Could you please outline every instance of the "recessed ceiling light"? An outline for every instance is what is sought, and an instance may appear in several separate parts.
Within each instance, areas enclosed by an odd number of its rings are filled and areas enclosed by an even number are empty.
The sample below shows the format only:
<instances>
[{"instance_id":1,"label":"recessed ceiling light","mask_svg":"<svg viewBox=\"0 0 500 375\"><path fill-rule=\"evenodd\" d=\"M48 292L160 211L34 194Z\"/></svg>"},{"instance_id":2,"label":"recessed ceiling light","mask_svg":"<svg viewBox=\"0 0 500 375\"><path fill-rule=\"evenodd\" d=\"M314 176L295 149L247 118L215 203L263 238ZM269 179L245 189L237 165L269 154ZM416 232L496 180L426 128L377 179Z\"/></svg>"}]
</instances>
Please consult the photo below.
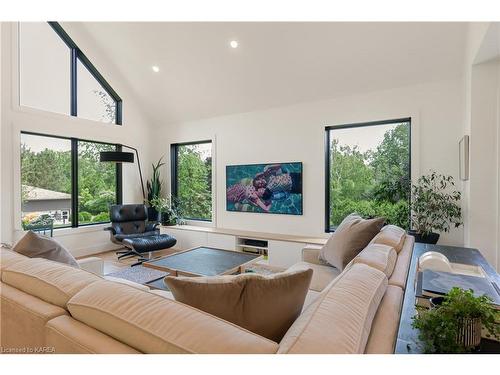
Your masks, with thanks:
<instances>
[{"instance_id":1,"label":"recessed ceiling light","mask_svg":"<svg viewBox=\"0 0 500 375\"><path fill-rule=\"evenodd\" d=\"M230 41L230 46L233 48L237 48L238 46L238 41L234 40Z\"/></svg>"},{"instance_id":2,"label":"recessed ceiling light","mask_svg":"<svg viewBox=\"0 0 500 375\"><path fill-rule=\"evenodd\" d=\"M158 72L160 71L159 67L157 66L152 66L152 70L157 73Z\"/></svg>"}]
</instances>

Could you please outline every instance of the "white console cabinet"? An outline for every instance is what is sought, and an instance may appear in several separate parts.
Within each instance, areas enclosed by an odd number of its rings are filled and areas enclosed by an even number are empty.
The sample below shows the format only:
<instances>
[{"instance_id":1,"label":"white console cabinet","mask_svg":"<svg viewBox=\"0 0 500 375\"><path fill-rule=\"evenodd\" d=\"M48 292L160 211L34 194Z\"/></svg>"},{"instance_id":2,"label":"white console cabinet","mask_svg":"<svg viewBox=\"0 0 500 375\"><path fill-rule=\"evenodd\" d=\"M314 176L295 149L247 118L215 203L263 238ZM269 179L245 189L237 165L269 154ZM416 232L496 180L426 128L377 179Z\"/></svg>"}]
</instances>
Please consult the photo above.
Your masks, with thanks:
<instances>
[{"instance_id":1,"label":"white console cabinet","mask_svg":"<svg viewBox=\"0 0 500 375\"><path fill-rule=\"evenodd\" d=\"M257 251L268 255L267 263L272 266L286 268L300 261L303 248L307 245L321 245L325 243L327 239L321 238L296 236L270 233L243 231L231 229L202 227L190 226L185 225L181 226L161 226L161 234L169 234L177 239L177 243L173 248L177 250L186 250L193 247L204 246L228 250L245 251ZM262 242L257 246L244 244L248 240L256 240Z\"/></svg>"}]
</instances>

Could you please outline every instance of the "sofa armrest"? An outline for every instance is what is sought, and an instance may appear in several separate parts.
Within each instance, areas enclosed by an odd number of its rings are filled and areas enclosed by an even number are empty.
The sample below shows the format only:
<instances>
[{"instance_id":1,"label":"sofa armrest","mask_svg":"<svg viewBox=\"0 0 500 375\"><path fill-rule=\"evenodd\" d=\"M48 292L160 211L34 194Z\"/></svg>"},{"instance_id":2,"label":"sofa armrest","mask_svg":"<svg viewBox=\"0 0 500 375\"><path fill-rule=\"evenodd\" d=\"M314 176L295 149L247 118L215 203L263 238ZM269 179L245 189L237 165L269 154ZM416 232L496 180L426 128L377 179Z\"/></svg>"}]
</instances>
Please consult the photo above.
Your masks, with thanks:
<instances>
[{"instance_id":1,"label":"sofa armrest","mask_svg":"<svg viewBox=\"0 0 500 375\"><path fill-rule=\"evenodd\" d=\"M320 259L320 252L322 248L322 246L316 245L306 245L302 250L302 261L308 262L309 263L321 265L325 265L326 263Z\"/></svg>"},{"instance_id":2,"label":"sofa armrest","mask_svg":"<svg viewBox=\"0 0 500 375\"><path fill-rule=\"evenodd\" d=\"M78 260L77 261L77 262L81 269L95 274L99 276L103 275L104 262L101 258L95 257L87 257L89 258L85 258Z\"/></svg>"}]
</instances>

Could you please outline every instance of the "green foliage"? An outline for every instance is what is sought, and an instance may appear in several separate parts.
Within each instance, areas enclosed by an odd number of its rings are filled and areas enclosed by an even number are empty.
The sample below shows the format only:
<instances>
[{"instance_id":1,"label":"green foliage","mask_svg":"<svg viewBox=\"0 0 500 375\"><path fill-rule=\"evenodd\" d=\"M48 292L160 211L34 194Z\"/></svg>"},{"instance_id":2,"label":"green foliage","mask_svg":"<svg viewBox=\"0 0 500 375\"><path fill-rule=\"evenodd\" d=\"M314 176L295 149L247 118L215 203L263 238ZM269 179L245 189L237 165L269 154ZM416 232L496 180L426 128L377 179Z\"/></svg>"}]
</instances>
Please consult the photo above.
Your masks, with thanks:
<instances>
[{"instance_id":1,"label":"green foliage","mask_svg":"<svg viewBox=\"0 0 500 375\"><path fill-rule=\"evenodd\" d=\"M78 215L79 217L79 222L82 223L86 223L91 221L92 219L92 214L88 212L82 211L80 211Z\"/></svg>"},{"instance_id":2,"label":"green foliage","mask_svg":"<svg viewBox=\"0 0 500 375\"><path fill-rule=\"evenodd\" d=\"M94 216L92 216L91 221L92 223L105 222L109 222L110 220L109 216L109 212L102 212Z\"/></svg>"},{"instance_id":3,"label":"green foliage","mask_svg":"<svg viewBox=\"0 0 500 375\"><path fill-rule=\"evenodd\" d=\"M471 350L460 345L457 341L457 335L462 323L466 319L479 318L484 328L493 336L500 338L500 326L497 322L499 318L499 312L492 307L490 298L486 296L474 297L472 289L467 291L454 287L447 294L442 305L436 308L428 310L421 310L418 314L414 316L412 326L420 331L419 338L423 343L425 352L430 353L461 353Z\"/></svg>"},{"instance_id":4,"label":"green foliage","mask_svg":"<svg viewBox=\"0 0 500 375\"><path fill-rule=\"evenodd\" d=\"M152 164L153 173L151 179L147 181L147 203L152 206L153 200L161 196L161 192L163 181L160 180L160 168L166 163L162 163L163 157L159 159L156 165Z\"/></svg>"},{"instance_id":5,"label":"green foliage","mask_svg":"<svg viewBox=\"0 0 500 375\"><path fill-rule=\"evenodd\" d=\"M101 221L109 221L109 217L104 220L102 213L107 213L110 205L116 202L115 190L116 186L116 166L111 163L100 163L99 158L100 151L110 151L116 149L113 145L79 141L78 146L78 184L79 190L78 194L79 208L80 213L88 213ZM71 194L71 151L56 151L47 149L37 152L32 151L24 142L21 146L21 175L22 185L35 187ZM22 196L26 200L27 190L23 187ZM85 214L85 222L89 222Z\"/></svg>"},{"instance_id":6,"label":"green foliage","mask_svg":"<svg viewBox=\"0 0 500 375\"><path fill-rule=\"evenodd\" d=\"M414 229L419 233L424 234L428 234L434 231L443 232L448 232L452 223L456 228L462 224L461 217L462 219L460 203L461 193L453 189L455 185L452 176L445 176L432 171L429 175L421 176L416 184L412 186L412 224Z\"/></svg>"},{"instance_id":7,"label":"green foliage","mask_svg":"<svg viewBox=\"0 0 500 375\"><path fill-rule=\"evenodd\" d=\"M409 229L409 146L408 125L400 124L385 133L382 141L375 151L362 152L355 146L340 145L337 139L333 139L331 144L330 193L331 200L330 215L330 226L339 225L343 218L352 212L356 212L365 217L381 216L386 218L387 222L401 227L405 229Z\"/></svg>"},{"instance_id":8,"label":"green foliage","mask_svg":"<svg viewBox=\"0 0 500 375\"><path fill-rule=\"evenodd\" d=\"M211 187L212 169L211 157L203 160L201 153L195 146L179 146L178 163L178 203L176 206L183 212L183 217L210 220L212 215L212 191Z\"/></svg>"},{"instance_id":9,"label":"green foliage","mask_svg":"<svg viewBox=\"0 0 500 375\"><path fill-rule=\"evenodd\" d=\"M162 223L167 224L174 223L181 224L182 217L179 211L176 207L176 205L172 202L170 198L164 198L158 197L153 199L151 203L152 207L156 209L161 215Z\"/></svg>"}]
</instances>

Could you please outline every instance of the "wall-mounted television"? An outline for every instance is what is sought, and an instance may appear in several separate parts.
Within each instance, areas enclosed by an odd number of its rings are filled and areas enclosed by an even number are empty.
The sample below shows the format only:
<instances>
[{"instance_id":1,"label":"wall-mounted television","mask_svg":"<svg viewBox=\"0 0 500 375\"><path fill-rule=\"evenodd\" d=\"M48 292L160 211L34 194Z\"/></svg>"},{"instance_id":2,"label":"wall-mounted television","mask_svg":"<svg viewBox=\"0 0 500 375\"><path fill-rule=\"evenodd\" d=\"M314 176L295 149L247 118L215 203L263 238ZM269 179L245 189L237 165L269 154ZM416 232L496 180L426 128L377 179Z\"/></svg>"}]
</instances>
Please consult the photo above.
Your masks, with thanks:
<instances>
[{"instance_id":1,"label":"wall-mounted television","mask_svg":"<svg viewBox=\"0 0 500 375\"><path fill-rule=\"evenodd\" d=\"M303 201L302 180L303 168L301 162L287 162L285 163L250 164L242 165L232 165L226 166L226 209L229 211L297 215L303 215Z\"/></svg>"}]
</instances>

